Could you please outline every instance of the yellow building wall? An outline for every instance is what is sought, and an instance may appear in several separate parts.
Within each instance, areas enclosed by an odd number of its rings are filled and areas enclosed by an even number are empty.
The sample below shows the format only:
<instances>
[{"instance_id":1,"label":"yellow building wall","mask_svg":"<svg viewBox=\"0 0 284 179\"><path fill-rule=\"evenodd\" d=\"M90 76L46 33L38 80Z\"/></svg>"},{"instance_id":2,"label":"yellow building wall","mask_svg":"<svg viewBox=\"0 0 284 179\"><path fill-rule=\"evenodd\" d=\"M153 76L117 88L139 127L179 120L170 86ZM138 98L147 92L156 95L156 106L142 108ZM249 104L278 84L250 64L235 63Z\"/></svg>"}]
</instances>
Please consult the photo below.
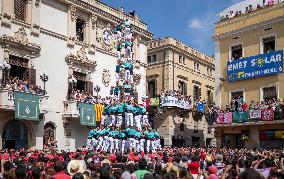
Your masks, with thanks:
<instances>
[{"instance_id":1,"label":"yellow building wall","mask_svg":"<svg viewBox=\"0 0 284 179\"><path fill-rule=\"evenodd\" d=\"M240 34L234 35L234 36L230 36L220 41L221 68L222 76L226 77L226 65L229 58L229 50L231 45L241 43L243 46L244 56L247 57L256 55L260 53L260 45L262 37L266 37L270 35L276 35L276 50L284 50L284 21L281 22L275 23L266 27L261 28ZM254 78L230 83L226 81L222 85L221 89L222 93L221 97L222 99L222 107L229 103L229 92L238 89L243 89L245 93L245 101L248 103L253 100L256 101L260 101L260 88L274 84L278 85L279 98L284 98L284 74L278 74L280 75L275 75L263 77ZM264 29L272 26L272 30L268 32L265 32ZM238 41L232 40L235 36L239 36Z\"/></svg>"}]
</instances>

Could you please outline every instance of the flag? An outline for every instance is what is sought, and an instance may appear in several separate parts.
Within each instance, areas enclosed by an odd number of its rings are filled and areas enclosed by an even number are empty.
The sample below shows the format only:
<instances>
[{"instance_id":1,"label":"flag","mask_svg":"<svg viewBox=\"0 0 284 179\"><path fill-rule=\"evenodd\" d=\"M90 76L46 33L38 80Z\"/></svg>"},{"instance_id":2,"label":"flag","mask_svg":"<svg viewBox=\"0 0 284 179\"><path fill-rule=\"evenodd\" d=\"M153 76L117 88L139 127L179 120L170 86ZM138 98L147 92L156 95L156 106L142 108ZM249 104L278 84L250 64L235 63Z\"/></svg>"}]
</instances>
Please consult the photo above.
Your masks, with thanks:
<instances>
[{"instance_id":1,"label":"flag","mask_svg":"<svg viewBox=\"0 0 284 179\"><path fill-rule=\"evenodd\" d=\"M95 104L94 107L96 115L96 121L100 121L104 110L104 105L100 104Z\"/></svg>"},{"instance_id":2,"label":"flag","mask_svg":"<svg viewBox=\"0 0 284 179\"><path fill-rule=\"evenodd\" d=\"M230 112L226 113L219 113L217 119L217 123L220 124L227 124L232 123L232 113Z\"/></svg>"},{"instance_id":3,"label":"flag","mask_svg":"<svg viewBox=\"0 0 284 179\"><path fill-rule=\"evenodd\" d=\"M261 117L261 110L253 110L255 109L249 111L250 113L250 119L260 119Z\"/></svg>"},{"instance_id":4,"label":"flag","mask_svg":"<svg viewBox=\"0 0 284 179\"><path fill-rule=\"evenodd\" d=\"M40 114L39 105L39 96L33 94L18 92L14 92L15 111L15 118L18 119L31 120L35 120L35 121L39 120L39 112Z\"/></svg>"},{"instance_id":5,"label":"flag","mask_svg":"<svg viewBox=\"0 0 284 179\"><path fill-rule=\"evenodd\" d=\"M150 98L150 106L152 106L157 107L159 104L159 98Z\"/></svg>"},{"instance_id":6,"label":"flag","mask_svg":"<svg viewBox=\"0 0 284 179\"><path fill-rule=\"evenodd\" d=\"M81 125L92 126L96 126L96 114L94 110L94 106L91 104L80 103L79 105L80 115L80 121Z\"/></svg>"},{"instance_id":7,"label":"flag","mask_svg":"<svg viewBox=\"0 0 284 179\"><path fill-rule=\"evenodd\" d=\"M248 112L233 112L233 121L234 123L238 123L247 122L249 117L249 116Z\"/></svg>"},{"instance_id":8,"label":"flag","mask_svg":"<svg viewBox=\"0 0 284 179\"><path fill-rule=\"evenodd\" d=\"M205 105L202 103L198 103L197 108L198 112L204 113L205 111Z\"/></svg>"},{"instance_id":9,"label":"flag","mask_svg":"<svg viewBox=\"0 0 284 179\"><path fill-rule=\"evenodd\" d=\"M261 109L261 120L264 121L272 121L274 118L274 112L272 108L269 108L265 109Z\"/></svg>"}]
</instances>

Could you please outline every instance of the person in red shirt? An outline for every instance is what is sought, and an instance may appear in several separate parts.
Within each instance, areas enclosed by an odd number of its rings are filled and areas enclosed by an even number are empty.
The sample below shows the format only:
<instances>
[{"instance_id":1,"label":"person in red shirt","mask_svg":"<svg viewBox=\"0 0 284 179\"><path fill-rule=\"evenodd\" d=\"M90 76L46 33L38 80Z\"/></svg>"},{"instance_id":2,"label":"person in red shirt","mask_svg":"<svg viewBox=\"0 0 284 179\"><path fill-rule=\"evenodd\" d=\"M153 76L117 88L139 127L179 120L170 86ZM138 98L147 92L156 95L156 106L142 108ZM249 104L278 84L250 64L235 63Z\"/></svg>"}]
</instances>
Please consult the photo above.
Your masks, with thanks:
<instances>
[{"instance_id":1,"label":"person in red shirt","mask_svg":"<svg viewBox=\"0 0 284 179\"><path fill-rule=\"evenodd\" d=\"M64 170L63 172L64 166L63 162L57 161L56 163L55 161L54 167L54 171L55 169L56 173L53 177L53 179L71 179L71 177L69 175L65 174Z\"/></svg>"},{"instance_id":2,"label":"person in red shirt","mask_svg":"<svg viewBox=\"0 0 284 179\"><path fill-rule=\"evenodd\" d=\"M198 174L198 170L200 166L199 161L199 157L198 156L194 156L192 159L192 162L188 164L188 168L191 174Z\"/></svg>"}]
</instances>

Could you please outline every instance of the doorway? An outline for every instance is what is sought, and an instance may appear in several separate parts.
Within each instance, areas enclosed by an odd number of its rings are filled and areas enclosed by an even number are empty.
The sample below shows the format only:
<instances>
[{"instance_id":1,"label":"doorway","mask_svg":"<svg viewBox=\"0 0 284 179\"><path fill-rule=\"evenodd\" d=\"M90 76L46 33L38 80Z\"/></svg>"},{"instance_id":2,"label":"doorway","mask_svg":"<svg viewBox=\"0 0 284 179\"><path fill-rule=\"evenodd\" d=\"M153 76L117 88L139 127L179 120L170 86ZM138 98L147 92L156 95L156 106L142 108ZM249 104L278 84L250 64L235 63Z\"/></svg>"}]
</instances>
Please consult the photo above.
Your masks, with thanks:
<instances>
[{"instance_id":1,"label":"doorway","mask_svg":"<svg viewBox=\"0 0 284 179\"><path fill-rule=\"evenodd\" d=\"M55 141L55 125L53 123L49 122L45 124L44 129L44 135L43 139L44 145L47 145L45 146L49 145L49 141Z\"/></svg>"},{"instance_id":2,"label":"doorway","mask_svg":"<svg viewBox=\"0 0 284 179\"><path fill-rule=\"evenodd\" d=\"M2 137L3 149L15 149L17 150L21 148L27 148L28 146L28 130L24 123L20 121L16 120L12 120L8 122L7 122L4 128Z\"/></svg>"}]
</instances>

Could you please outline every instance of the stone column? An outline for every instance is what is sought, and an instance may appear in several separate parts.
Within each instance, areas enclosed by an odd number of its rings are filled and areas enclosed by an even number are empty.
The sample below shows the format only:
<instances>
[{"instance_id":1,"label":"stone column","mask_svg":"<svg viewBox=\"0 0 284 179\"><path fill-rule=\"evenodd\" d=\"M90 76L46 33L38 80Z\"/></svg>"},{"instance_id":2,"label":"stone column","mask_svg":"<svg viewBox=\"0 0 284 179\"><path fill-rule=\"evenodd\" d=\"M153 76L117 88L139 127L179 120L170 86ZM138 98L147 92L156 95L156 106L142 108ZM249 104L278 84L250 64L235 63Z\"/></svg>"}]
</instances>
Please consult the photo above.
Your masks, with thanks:
<instances>
[{"instance_id":1,"label":"stone column","mask_svg":"<svg viewBox=\"0 0 284 179\"><path fill-rule=\"evenodd\" d=\"M13 16L14 18L14 1L2 0L2 16L1 23L3 26L10 27L11 25L11 20Z\"/></svg>"},{"instance_id":2,"label":"stone column","mask_svg":"<svg viewBox=\"0 0 284 179\"><path fill-rule=\"evenodd\" d=\"M96 36L96 30L97 16L94 14L93 13L90 17L89 22L89 43L88 41L89 47L89 52L94 53L95 53L96 48L95 50Z\"/></svg>"},{"instance_id":3,"label":"stone column","mask_svg":"<svg viewBox=\"0 0 284 179\"><path fill-rule=\"evenodd\" d=\"M28 0L27 3L26 8L26 12L25 16L26 14L25 21L26 23L31 24L32 24L32 15L33 3L34 5L33 0Z\"/></svg>"},{"instance_id":4,"label":"stone column","mask_svg":"<svg viewBox=\"0 0 284 179\"><path fill-rule=\"evenodd\" d=\"M173 70L174 70L172 65L173 59L174 61L173 57L173 53L170 49L169 51L166 51L165 58L165 74L168 74L165 77L165 91L169 91L174 89L173 82L174 77L173 76Z\"/></svg>"},{"instance_id":5,"label":"stone column","mask_svg":"<svg viewBox=\"0 0 284 179\"><path fill-rule=\"evenodd\" d=\"M67 41L67 45L73 47L75 45L76 35L76 16L75 18L76 13L76 9L75 5L69 5L68 10L68 21L67 26L68 24L67 35L68 39Z\"/></svg>"},{"instance_id":6,"label":"stone column","mask_svg":"<svg viewBox=\"0 0 284 179\"><path fill-rule=\"evenodd\" d=\"M30 15L32 15L31 20L32 18L31 25L31 34L35 36L38 36L40 33L40 4L41 4L40 0L33 0L32 5L32 12L31 10L32 14Z\"/></svg>"}]
</instances>

